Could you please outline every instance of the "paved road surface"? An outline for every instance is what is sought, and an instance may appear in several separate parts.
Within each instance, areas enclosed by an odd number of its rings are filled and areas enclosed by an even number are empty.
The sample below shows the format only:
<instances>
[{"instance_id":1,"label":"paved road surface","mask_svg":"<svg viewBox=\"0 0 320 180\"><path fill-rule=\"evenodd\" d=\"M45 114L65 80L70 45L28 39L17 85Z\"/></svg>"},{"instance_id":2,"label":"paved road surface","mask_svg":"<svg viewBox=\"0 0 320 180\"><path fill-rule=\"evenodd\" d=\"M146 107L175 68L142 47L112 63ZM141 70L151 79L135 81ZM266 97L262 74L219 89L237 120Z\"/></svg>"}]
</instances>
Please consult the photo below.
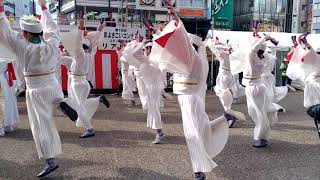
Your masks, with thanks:
<instances>
[{"instance_id":1,"label":"paved road surface","mask_svg":"<svg viewBox=\"0 0 320 180\"><path fill-rule=\"evenodd\" d=\"M128 107L128 103L122 101L120 97L114 96L108 96L112 106L108 111L101 105L94 117L93 124L97 131L97 136L90 139L78 139L81 129L77 129L74 124L58 111L55 112L57 125L63 144L64 154L59 158L60 168L46 179L68 179L147 180L161 180L192 179L193 174L183 133L180 110L176 98L165 102L165 107L162 113L164 124L164 132L168 135L165 144L155 145L151 143L154 137L153 131L146 128L146 113L142 112L141 107ZM320 180L320 141L317 136L312 119L307 116L303 107L303 93L291 93L280 104L286 108L287 113L279 115L280 122L273 127L269 147L265 149L257 150L252 147L253 127L251 120L236 123L235 128L231 129L229 140L224 150L214 160L219 166L206 176L208 180L254 180L265 179L290 180L295 179ZM17 131L0 139L0 179L35 179L35 176L42 167L42 162L38 160L26 113L24 98L19 98L19 105L22 121ZM209 93L207 97L207 111L210 117L214 118L222 114L222 109L217 97L213 93ZM245 99L242 99L236 106L237 110L246 111Z\"/></svg>"}]
</instances>

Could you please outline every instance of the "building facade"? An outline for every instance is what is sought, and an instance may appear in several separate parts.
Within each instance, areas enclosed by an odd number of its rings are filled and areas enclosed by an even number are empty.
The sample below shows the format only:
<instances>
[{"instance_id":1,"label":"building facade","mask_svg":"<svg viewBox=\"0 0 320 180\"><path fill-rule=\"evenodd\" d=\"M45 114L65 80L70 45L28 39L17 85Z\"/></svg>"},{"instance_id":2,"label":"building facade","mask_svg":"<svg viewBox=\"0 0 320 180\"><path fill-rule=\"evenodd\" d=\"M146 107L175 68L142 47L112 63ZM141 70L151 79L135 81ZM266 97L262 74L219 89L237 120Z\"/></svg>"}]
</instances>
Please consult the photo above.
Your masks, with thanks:
<instances>
[{"instance_id":1,"label":"building facade","mask_svg":"<svg viewBox=\"0 0 320 180\"><path fill-rule=\"evenodd\" d=\"M313 7L312 22L312 32L315 33L320 33L320 0L313 0Z\"/></svg>"},{"instance_id":2,"label":"building facade","mask_svg":"<svg viewBox=\"0 0 320 180\"><path fill-rule=\"evenodd\" d=\"M61 19L66 19L70 21L77 19L86 11L90 15L89 20L97 20L100 18L104 18L108 17L108 12L112 12L112 16L117 21L117 25L130 24L134 23L141 25L144 19L148 19L155 23L163 22L168 20L166 6L164 5L162 0L86 0L88 1L80 0L60 0L56 6L58 17ZM187 30L197 34L205 34L210 27L210 21L207 17L207 0L172 0L174 6L185 24ZM90 26L90 23L87 25Z\"/></svg>"},{"instance_id":3,"label":"building facade","mask_svg":"<svg viewBox=\"0 0 320 180\"><path fill-rule=\"evenodd\" d=\"M287 32L291 32L292 26L292 16L293 0L235 0L234 11L234 25L233 29L240 31L251 31L252 27L252 20L259 20L259 24L260 31L264 31Z\"/></svg>"},{"instance_id":4,"label":"building facade","mask_svg":"<svg viewBox=\"0 0 320 180\"><path fill-rule=\"evenodd\" d=\"M312 14L312 5L310 5L310 0L295 0L293 1L292 20L292 33L302 33L310 31L309 17L310 16L308 16L311 11Z\"/></svg>"},{"instance_id":5,"label":"building facade","mask_svg":"<svg viewBox=\"0 0 320 180\"><path fill-rule=\"evenodd\" d=\"M27 14L34 14L35 10L34 8L35 3L34 0L5 0L4 3L5 13L6 11L7 16L16 17L14 18L19 18L24 15Z\"/></svg>"}]
</instances>

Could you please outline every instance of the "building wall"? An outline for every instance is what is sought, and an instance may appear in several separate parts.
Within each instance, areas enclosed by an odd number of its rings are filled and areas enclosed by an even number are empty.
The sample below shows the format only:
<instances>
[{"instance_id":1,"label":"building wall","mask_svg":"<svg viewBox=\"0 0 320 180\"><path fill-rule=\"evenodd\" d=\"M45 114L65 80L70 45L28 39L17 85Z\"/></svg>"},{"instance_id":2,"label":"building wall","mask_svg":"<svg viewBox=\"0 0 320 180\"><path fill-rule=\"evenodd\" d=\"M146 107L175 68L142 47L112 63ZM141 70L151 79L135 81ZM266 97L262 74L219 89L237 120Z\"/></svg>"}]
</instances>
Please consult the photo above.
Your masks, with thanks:
<instances>
[{"instance_id":1,"label":"building wall","mask_svg":"<svg viewBox=\"0 0 320 180\"><path fill-rule=\"evenodd\" d=\"M313 13L312 17L313 15L312 20L312 32L315 33L320 33L320 0L313 0Z\"/></svg>"},{"instance_id":2,"label":"building wall","mask_svg":"<svg viewBox=\"0 0 320 180\"><path fill-rule=\"evenodd\" d=\"M287 32L291 32L291 18L292 0L235 0L235 6L234 29L242 31L251 31L252 27L252 20L260 20L260 31L266 31Z\"/></svg>"},{"instance_id":3,"label":"building wall","mask_svg":"<svg viewBox=\"0 0 320 180\"><path fill-rule=\"evenodd\" d=\"M310 3L309 5L309 0L294 0L293 3L293 7L292 26L292 32L295 33L302 33L308 31L308 24L309 26L308 17L308 13L309 13L311 9L309 9Z\"/></svg>"}]
</instances>

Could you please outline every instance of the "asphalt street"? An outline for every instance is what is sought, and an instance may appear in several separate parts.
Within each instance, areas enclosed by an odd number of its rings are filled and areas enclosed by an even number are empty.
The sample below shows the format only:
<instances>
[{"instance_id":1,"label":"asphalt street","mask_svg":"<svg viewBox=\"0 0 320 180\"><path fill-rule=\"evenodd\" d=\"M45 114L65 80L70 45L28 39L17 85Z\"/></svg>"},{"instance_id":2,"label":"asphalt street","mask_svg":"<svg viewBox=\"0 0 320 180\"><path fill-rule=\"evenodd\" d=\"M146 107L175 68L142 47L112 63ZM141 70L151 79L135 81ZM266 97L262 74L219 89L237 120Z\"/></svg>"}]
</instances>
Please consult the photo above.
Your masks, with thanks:
<instances>
[{"instance_id":1,"label":"asphalt street","mask_svg":"<svg viewBox=\"0 0 320 180\"><path fill-rule=\"evenodd\" d=\"M76 128L74 123L65 117L59 110L55 110L55 120L62 140L64 153L59 157L60 168L45 179L81 179L134 180L163 180L192 179L193 174L186 144L183 133L180 109L176 98L165 101L165 107L162 111L162 117L164 125L163 129L167 136L162 145L155 145L151 143L154 138L154 132L146 127L146 120L147 114L142 111L140 103L135 107L129 107L129 102L123 101L120 96L107 96L111 104L111 108L107 109L101 104L93 119L93 125L97 131L97 136L87 139L78 139L82 129ZM212 172L207 174L207 179L212 180L313 180L320 180L320 142L315 129L312 118L308 117L303 106L303 92L292 92L279 104L286 108L286 113L279 114L279 122L272 127L270 146L264 149L256 149L252 147L253 131L254 124L247 115L248 120L237 122L234 128L230 130L229 140L223 151L213 160L219 165ZM20 96L18 105L21 116L21 122L16 132L8 134L0 139L0 179L36 179L36 174L42 169L42 162L38 159L27 116L27 112L24 98ZM207 112L210 118L214 118L224 114L218 98L213 93L209 91L206 101ZM247 112L245 97L233 107L243 112Z\"/></svg>"}]
</instances>

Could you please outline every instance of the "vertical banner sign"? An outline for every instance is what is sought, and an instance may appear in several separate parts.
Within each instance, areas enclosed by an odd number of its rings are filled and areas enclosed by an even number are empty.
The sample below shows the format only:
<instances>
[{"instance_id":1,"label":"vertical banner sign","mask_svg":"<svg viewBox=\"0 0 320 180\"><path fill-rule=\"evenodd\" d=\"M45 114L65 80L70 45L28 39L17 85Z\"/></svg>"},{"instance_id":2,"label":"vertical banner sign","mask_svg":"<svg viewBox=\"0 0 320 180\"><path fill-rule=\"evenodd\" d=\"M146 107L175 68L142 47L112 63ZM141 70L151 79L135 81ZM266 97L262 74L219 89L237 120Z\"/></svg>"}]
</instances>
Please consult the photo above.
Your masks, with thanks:
<instances>
[{"instance_id":1,"label":"vertical banner sign","mask_svg":"<svg viewBox=\"0 0 320 180\"><path fill-rule=\"evenodd\" d=\"M212 0L207 0L207 19L211 19L212 17L212 9L211 11L212 7Z\"/></svg>"},{"instance_id":2,"label":"vertical banner sign","mask_svg":"<svg viewBox=\"0 0 320 180\"><path fill-rule=\"evenodd\" d=\"M212 8L212 18L214 18L214 27L220 29L232 30L233 28L233 13L234 9L233 4L234 4L233 0L212 0L213 3Z\"/></svg>"}]
</instances>

